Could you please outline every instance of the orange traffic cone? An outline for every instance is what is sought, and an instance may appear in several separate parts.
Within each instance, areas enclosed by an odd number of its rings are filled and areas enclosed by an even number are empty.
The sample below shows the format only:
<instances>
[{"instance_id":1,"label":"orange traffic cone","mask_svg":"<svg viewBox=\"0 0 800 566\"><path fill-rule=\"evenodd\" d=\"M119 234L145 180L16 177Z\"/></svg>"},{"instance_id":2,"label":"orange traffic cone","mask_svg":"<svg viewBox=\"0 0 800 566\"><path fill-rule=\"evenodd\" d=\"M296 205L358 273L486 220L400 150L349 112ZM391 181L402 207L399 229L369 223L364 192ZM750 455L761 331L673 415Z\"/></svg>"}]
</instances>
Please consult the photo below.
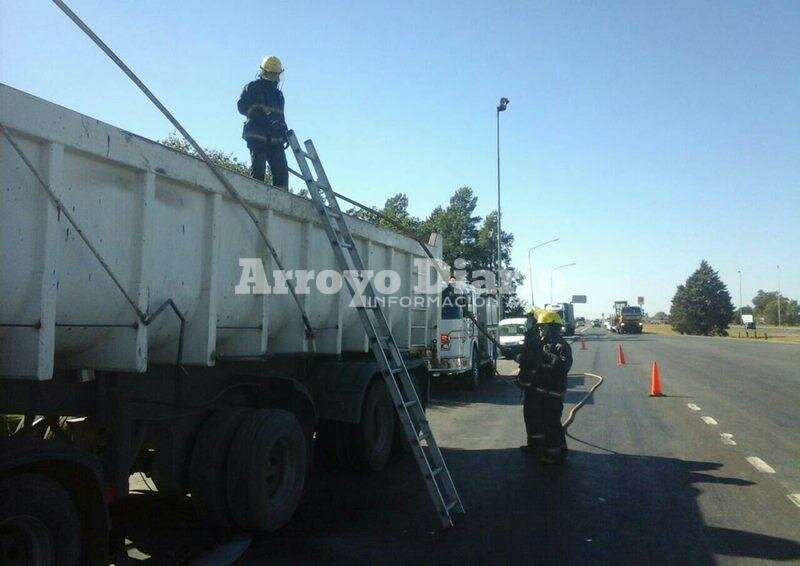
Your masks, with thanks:
<instances>
[{"instance_id":1,"label":"orange traffic cone","mask_svg":"<svg viewBox=\"0 0 800 566\"><path fill-rule=\"evenodd\" d=\"M650 396L653 397L664 396L661 390L660 378L659 367L657 361L653 361L652 365L651 374L651 385Z\"/></svg>"},{"instance_id":2,"label":"orange traffic cone","mask_svg":"<svg viewBox=\"0 0 800 566\"><path fill-rule=\"evenodd\" d=\"M626 360L621 344L619 344L618 347L618 356L617 365L620 366L626 365Z\"/></svg>"},{"instance_id":3,"label":"orange traffic cone","mask_svg":"<svg viewBox=\"0 0 800 566\"><path fill-rule=\"evenodd\" d=\"M583 350L587 350L586 344L585 341L583 337L582 336L580 342L581 344L580 349Z\"/></svg>"}]
</instances>

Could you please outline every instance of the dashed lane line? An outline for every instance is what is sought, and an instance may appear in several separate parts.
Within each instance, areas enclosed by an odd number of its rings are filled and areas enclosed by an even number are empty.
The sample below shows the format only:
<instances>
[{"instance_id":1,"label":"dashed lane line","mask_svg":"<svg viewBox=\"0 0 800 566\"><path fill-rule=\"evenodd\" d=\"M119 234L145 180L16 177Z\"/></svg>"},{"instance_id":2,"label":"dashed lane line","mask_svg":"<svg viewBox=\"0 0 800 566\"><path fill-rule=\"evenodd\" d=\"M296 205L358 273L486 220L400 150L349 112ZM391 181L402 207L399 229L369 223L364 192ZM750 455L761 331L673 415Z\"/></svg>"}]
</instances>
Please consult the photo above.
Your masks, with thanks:
<instances>
[{"instance_id":1,"label":"dashed lane line","mask_svg":"<svg viewBox=\"0 0 800 566\"><path fill-rule=\"evenodd\" d=\"M689 403L687 404L688 408L689 408L694 411L700 411L701 409L699 406L693 403Z\"/></svg>"},{"instance_id":2,"label":"dashed lane line","mask_svg":"<svg viewBox=\"0 0 800 566\"><path fill-rule=\"evenodd\" d=\"M769 473L773 474L776 473L775 469L770 466L760 458L754 456L750 456L745 459L759 471L763 473Z\"/></svg>"},{"instance_id":3,"label":"dashed lane line","mask_svg":"<svg viewBox=\"0 0 800 566\"><path fill-rule=\"evenodd\" d=\"M800 507L800 493L792 493L794 494L789 494L787 495L788 499L794 503L797 507Z\"/></svg>"},{"instance_id":4,"label":"dashed lane line","mask_svg":"<svg viewBox=\"0 0 800 566\"><path fill-rule=\"evenodd\" d=\"M713 417L709 416L703 416L702 419L706 424L715 426L719 424L718 423Z\"/></svg>"},{"instance_id":5,"label":"dashed lane line","mask_svg":"<svg viewBox=\"0 0 800 566\"><path fill-rule=\"evenodd\" d=\"M732 433L721 433L720 435L723 443L729 445L733 445L733 446L737 445L736 441L734 441L732 437L733 437Z\"/></svg>"}]
</instances>

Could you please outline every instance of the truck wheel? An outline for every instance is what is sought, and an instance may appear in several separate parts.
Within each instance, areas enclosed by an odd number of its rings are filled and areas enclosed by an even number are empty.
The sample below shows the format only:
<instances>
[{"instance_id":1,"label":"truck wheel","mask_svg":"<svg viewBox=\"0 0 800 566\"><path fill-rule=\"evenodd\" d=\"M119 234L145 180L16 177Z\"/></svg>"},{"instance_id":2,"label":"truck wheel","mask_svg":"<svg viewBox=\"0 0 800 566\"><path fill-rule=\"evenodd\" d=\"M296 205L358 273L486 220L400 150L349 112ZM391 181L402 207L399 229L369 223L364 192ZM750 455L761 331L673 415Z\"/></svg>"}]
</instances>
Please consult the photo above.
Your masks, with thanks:
<instances>
[{"instance_id":1,"label":"truck wheel","mask_svg":"<svg viewBox=\"0 0 800 566\"><path fill-rule=\"evenodd\" d=\"M206 419L200 429L194 445L189 472L189 483L192 503L197 514L204 521L212 525L223 526L231 525L231 518L228 509L226 493L227 479L227 463L230 446L234 435L244 419L251 412L246 409L223 409L215 412Z\"/></svg>"},{"instance_id":2,"label":"truck wheel","mask_svg":"<svg viewBox=\"0 0 800 566\"><path fill-rule=\"evenodd\" d=\"M354 458L354 464L359 469L369 471L378 471L384 468L391 455L395 430L395 412L393 404L383 379L379 378L373 381L368 389L363 402L361 422L353 428Z\"/></svg>"},{"instance_id":3,"label":"truck wheel","mask_svg":"<svg viewBox=\"0 0 800 566\"><path fill-rule=\"evenodd\" d=\"M467 389L472 390L476 390L480 384L480 367L478 363L478 353L477 348L473 347L471 356L472 362L469 372L465 376Z\"/></svg>"},{"instance_id":4,"label":"truck wheel","mask_svg":"<svg viewBox=\"0 0 800 566\"><path fill-rule=\"evenodd\" d=\"M31 473L14 476L0 482L0 563L8 565L44 565L71 566L80 564L81 546L81 526L77 509L69 493L57 482L44 475Z\"/></svg>"},{"instance_id":5,"label":"truck wheel","mask_svg":"<svg viewBox=\"0 0 800 566\"><path fill-rule=\"evenodd\" d=\"M261 409L253 412L244 420L236 432L229 453L227 467L227 493L230 513L235 524L244 529L262 531L274 531L287 523L294 513L301 498L305 482L307 467L307 449L305 436L298 420L292 413L281 409Z\"/></svg>"}]
</instances>

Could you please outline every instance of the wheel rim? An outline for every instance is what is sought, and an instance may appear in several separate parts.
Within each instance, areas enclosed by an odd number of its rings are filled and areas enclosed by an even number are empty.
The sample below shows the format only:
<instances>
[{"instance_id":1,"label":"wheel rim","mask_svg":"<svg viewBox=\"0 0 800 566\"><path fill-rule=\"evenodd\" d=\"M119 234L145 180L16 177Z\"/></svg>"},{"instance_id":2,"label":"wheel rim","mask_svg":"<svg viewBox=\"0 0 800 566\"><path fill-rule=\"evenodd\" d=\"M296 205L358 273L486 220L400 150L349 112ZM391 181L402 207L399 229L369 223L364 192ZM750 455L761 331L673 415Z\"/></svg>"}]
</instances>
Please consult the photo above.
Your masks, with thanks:
<instances>
[{"instance_id":1,"label":"wheel rim","mask_svg":"<svg viewBox=\"0 0 800 566\"><path fill-rule=\"evenodd\" d=\"M10 566L17 565L23 565L48 566L54 563L54 557L52 540L46 525L36 517L28 516L17 516L6 519L0 526L0 557L2 563Z\"/></svg>"},{"instance_id":2,"label":"wheel rim","mask_svg":"<svg viewBox=\"0 0 800 566\"><path fill-rule=\"evenodd\" d=\"M268 496L271 498L280 493L286 484L291 473L292 465L292 448L289 442L284 438L279 438L273 445L270 451L265 472L265 478Z\"/></svg>"}]
</instances>

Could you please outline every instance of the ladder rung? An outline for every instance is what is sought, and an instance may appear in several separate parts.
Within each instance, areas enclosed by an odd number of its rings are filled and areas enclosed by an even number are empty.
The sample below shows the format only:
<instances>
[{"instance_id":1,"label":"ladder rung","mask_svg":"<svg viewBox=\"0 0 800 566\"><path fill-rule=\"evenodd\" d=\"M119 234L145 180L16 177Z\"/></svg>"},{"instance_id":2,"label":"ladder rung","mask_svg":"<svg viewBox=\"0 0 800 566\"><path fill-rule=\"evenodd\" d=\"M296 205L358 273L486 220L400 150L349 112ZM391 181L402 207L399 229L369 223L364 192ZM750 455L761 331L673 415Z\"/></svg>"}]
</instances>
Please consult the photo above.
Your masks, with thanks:
<instances>
[{"instance_id":1,"label":"ladder rung","mask_svg":"<svg viewBox=\"0 0 800 566\"><path fill-rule=\"evenodd\" d=\"M417 400L411 400L403 403L403 406L407 408L411 407L417 404L418 404Z\"/></svg>"},{"instance_id":2,"label":"ladder rung","mask_svg":"<svg viewBox=\"0 0 800 566\"><path fill-rule=\"evenodd\" d=\"M411 325L411 329L426 329L427 327L427 325Z\"/></svg>"},{"instance_id":3,"label":"ladder rung","mask_svg":"<svg viewBox=\"0 0 800 566\"><path fill-rule=\"evenodd\" d=\"M331 217L337 219L341 218L341 214L337 212L336 212L329 207L326 207L327 214Z\"/></svg>"},{"instance_id":4,"label":"ladder rung","mask_svg":"<svg viewBox=\"0 0 800 566\"><path fill-rule=\"evenodd\" d=\"M443 471L443 466L442 468L441 466L431 470L431 474L430 476L431 478L435 477Z\"/></svg>"},{"instance_id":5,"label":"ladder rung","mask_svg":"<svg viewBox=\"0 0 800 566\"><path fill-rule=\"evenodd\" d=\"M333 242L335 244L345 249L351 249L355 247L353 245L346 242L340 241L338 240Z\"/></svg>"},{"instance_id":6,"label":"ladder rung","mask_svg":"<svg viewBox=\"0 0 800 566\"><path fill-rule=\"evenodd\" d=\"M445 509L448 514L452 508L453 509L458 503L458 499L454 499L445 505Z\"/></svg>"},{"instance_id":7,"label":"ladder rung","mask_svg":"<svg viewBox=\"0 0 800 566\"><path fill-rule=\"evenodd\" d=\"M398 374L402 372L404 368L400 367L396 367L394 368L388 368L389 373L394 374Z\"/></svg>"}]
</instances>

